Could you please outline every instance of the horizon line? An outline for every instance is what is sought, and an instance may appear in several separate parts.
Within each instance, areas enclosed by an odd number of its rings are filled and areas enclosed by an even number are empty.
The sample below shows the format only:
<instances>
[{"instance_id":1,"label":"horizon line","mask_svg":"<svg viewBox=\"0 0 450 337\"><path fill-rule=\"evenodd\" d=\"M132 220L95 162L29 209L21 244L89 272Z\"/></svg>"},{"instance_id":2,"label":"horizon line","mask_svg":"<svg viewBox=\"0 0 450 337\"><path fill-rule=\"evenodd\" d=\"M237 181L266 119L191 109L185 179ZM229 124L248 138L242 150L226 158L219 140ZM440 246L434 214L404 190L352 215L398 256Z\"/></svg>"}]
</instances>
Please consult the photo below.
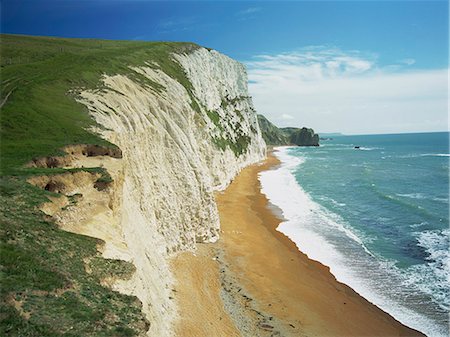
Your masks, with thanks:
<instances>
[{"instance_id":1,"label":"horizon line","mask_svg":"<svg viewBox=\"0 0 450 337\"><path fill-rule=\"evenodd\" d=\"M378 133L352 133L332 132L316 132L320 137L320 134L336 134L339 136L356 136L377 135L390 135L411 134L416 134L437 133L450 133L450 130L444 130L440 131L414 131L398 132Z\"/></svg>"}]
</instances>

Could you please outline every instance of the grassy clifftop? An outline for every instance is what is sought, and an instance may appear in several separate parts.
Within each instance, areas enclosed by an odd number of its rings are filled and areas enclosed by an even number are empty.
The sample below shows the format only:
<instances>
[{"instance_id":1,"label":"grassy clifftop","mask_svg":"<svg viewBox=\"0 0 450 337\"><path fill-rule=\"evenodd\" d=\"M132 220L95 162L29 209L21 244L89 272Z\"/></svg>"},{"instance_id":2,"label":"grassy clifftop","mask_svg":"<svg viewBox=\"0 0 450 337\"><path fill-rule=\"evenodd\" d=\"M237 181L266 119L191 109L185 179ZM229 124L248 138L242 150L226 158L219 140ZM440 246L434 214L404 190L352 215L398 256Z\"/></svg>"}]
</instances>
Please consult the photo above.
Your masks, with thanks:
<instances>
[{"instance_id":1,"label":"grassy clifftop","mask_svg":"<svg viewBox=\"0 0 450 337\"><path fill-rule=\"evenodd\" d=\"M88 115L85 107L75 101L69 92L77 88L99 88L101 75L106 74L126 74L153 87L158 85L132 72L128 66L141 65L147 62L156 62L164 72L178 81L191 93L192 86L178 63L174 62L169 55L173 52L181 53L191 51L199 46L188 43L142 42L51 38L8 35L1 35L1 107L1 175L23 174L21 167L34 157L55 154L63 145L83 143L106 145L106 142L87 130L94 122Z\"/></svg>"},{"instance_id":2,"label":"grassy clifftop","mask_svg":"<svg viewBox=\"0 0 450 337\"><path fill-rule=\"evenodd\" d=\"M81 87L101 90L100 79L103 74L126 74L146 85L158 89L158 85L130 71L129 66L141 65L145 62L156 62L164 72L182 84L191 92L191 86L180 66L169 57L171 52L188 52L199 47L188 43L177 43L87 40L1 35L1 107L0 242L0 281L0 336L129 336L142 335L151 323L147 321L141 311L141 303L137 298L120 294L100 284L104 277L127 278L133 271L133 266L123 261L102 258L97 249L103 243L97 239L63 231L48 217L38 210L38 206L57 194L29 185L26 180L30 175L41 174L50 175L65 172L60 168L28 168L23 165L35 158L59 154L61 147L72 144L94 144L115 147L87 130L94 124L85 107L75 101L74 96Z\"/></svg>"}]
</instances>

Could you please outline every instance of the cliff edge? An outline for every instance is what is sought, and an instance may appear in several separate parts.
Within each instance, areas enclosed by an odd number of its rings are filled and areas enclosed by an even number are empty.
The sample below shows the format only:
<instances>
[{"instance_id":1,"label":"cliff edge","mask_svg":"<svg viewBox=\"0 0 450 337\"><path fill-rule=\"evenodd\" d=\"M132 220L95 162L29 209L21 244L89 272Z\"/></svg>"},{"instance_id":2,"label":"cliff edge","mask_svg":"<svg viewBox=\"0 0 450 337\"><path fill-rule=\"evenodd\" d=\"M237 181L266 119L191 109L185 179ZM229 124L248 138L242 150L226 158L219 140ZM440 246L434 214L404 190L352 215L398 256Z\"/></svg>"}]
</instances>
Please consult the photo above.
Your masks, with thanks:
<instances>
[{"instance_id":1,"label":"cliff edge","mask_svg":"<svg viewBox=\"0 0 450 337\"><path fill-rule=\"evenodd\" d=\"M31 331L50 331L56 335L65 334L71 330L76 335L127 335L170 336L177 309L171 296L173 280L167 259L178 251L195 250L196 242L215 242L219 237L220 222L213 192L225 188L241 169L264 158L266 150L252 102L247 91L247 75L243 65L218 52L188 43L158 43L43 38L3 35L4 55L2 66L2 194L5 198L2 209L6 224L3 240L8 243L7 252L12 259L2 261L6 277L2 293L6 315L10 330L19 331L23 325ZM39 275L25 282L15 274L20 273L14 265L14 255L28 257ZM51 271L55 276L42 292L44 274ZM30 237L26 246L19 238L25 232ZM32 225L37 221L46 221L39 229ZM16 202L22 203L22 210L14 212ZM92 312L83 316L85 306ZM70 302L61 301L61 296L70 298ZM25 221L13 220L23 215Z\"/></svg>"},{"instance_id":2,"label":"cliff edge","mask_svg":"<svg viewBox=\"0 0 450 337\"><path fill-rule=\"evenodd\" d=\"M164 72L155 63L131 68L135 73L161 86L158 90L141 84L125 75L103 76L103 92L93 90L81 91L79 101L86 106L99 125L107 130L98 129L98 133L122 150L123 156L122 229L125 241L136 266L136 285L142 289L132 294L138 296L146 307L151 324L149 335L169 336L171 317L176 312L170 299L171 277L166 256L179 251L195 248L195 242L215 242L219 237L220 224L213 192L224 188L243 167L260 160L265 157L265 146L260 134L251 100L248 96L246 74L242 65L219 53L202 48L197 48L190 52L170 55L182 66L191 85L187 88Z\"/></svg>"}]
</instances>

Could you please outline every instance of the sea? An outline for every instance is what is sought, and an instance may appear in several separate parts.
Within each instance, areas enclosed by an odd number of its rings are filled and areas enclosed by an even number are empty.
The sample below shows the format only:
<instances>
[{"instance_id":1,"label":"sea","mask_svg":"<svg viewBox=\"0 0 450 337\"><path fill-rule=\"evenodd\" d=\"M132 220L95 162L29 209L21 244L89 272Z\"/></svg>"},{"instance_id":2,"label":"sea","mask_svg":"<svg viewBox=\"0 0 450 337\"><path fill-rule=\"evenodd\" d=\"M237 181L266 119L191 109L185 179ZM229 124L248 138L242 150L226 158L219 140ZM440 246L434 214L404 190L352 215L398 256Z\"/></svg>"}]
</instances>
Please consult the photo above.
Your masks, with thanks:
<instances>
[{"instance_id":1,"label":"sea","mask_svg":"<svg viewBox=\"0 0 450 337\"><path fill-rule=\"evenodd\" d=\"M298 248L312 259L316 260L329 267L337 280L345 284L404 324L420 331L431 337L449 336L450 281L449 224L449 132L434 133L340 136L321 141L320 147L276 147L275 154L282 163L272 170L261 172L259 177L263 192L272 204L280 209L284 219L277 229L294 241Z\"/></svg>"}]
</instances>

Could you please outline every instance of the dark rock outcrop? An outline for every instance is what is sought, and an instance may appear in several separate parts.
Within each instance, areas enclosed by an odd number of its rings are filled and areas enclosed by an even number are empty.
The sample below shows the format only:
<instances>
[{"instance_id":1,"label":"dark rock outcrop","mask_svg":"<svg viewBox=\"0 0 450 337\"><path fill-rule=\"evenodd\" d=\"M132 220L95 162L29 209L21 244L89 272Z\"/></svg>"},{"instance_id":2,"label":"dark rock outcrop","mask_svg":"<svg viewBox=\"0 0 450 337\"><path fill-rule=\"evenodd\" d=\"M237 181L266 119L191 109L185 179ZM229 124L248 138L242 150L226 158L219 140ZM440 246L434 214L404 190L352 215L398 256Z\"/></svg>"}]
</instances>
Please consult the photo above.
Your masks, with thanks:
<instances>
[{"instance_id":1,"label":"dark rock outcrop","mask_svg":"<svg viewBox=\"0 0 450 337\"><path fill-rule=\"evenodd\" d=\"M304 127L300 128L292 127L278 128L262 115L258 115L258 121L262 134L262 136L265 141L267 145L286 145L309 146L319 146L319 135L314 133L313 129Z\"/></svg>"},{"instance_id":2,"label":"dark rock outcrop","mask_svg":"<svg viewBox=\"0 0 450 337\"><path fill-rule=\"evenodd\" d=\"M296 130L290 134L290 143L300 146L319 146L319 138L318 134L315 134L313 129L304 127Z\"/></svg>"}]
</instances>

